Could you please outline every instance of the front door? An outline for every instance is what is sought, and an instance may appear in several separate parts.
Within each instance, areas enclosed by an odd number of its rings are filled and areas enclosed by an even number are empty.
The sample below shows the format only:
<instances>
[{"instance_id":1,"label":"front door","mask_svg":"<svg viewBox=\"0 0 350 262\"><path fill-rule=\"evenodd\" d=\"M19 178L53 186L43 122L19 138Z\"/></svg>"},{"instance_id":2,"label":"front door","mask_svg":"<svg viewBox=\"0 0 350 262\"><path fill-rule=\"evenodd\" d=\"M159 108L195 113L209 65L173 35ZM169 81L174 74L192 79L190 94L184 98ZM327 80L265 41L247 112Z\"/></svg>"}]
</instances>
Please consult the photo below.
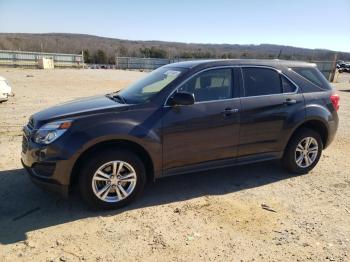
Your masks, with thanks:
<instances>
[{"instance_id":1,"label":"front door","mask_svg":"<svg viewBox=\"0 0 350 262\"><path fill-rule=\"evenodd\" d=\"M209 161L222 159L233 158L237 155L238 151L239 121L240 99L234 95L234 83L238 81L233 81L234 77L233 70L228 68L206 70L192 77L179 87L177 91L186 91L194 94L196 102L192 105L182 106L165 106L162 123L163 127L163 161L165 170L170 170L176 168L189 166Z\"/></svg>"}]
</instances>

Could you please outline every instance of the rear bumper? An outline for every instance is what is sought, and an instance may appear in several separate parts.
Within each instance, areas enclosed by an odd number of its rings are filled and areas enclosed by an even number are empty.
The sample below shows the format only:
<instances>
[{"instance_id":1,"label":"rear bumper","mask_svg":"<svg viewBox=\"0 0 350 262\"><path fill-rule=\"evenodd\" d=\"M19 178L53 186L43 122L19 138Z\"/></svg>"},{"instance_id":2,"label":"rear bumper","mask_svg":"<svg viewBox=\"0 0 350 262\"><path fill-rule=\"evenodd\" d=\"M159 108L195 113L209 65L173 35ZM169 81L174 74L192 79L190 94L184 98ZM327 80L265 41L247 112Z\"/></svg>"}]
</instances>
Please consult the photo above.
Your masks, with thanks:
<instances>
[{"instance_id":1,"label":"rear bumper","mask_svg":"<svg viewBox=\"0 0 350 262\"><path fill-rule=\"evenodd\" d=\"M30 178L34 184L35 184L39 187L47 191L49 191L57 193L64 197L67 197L69 192L69 187L58 183L54 180L49 178L44 178L37 175L33 169L29 167L24 164L23 160L21 161L23 166L26 170Z\"/></svg>"},{"instance_id":2,"label":"rear bumper","mask_svg":"<svg viewBox=\"0 0 350 262\"><path fill-rule=\"evenodd\" d=\"M338 127L338 118L335 118L337 119L329 122L328 131L328 138L326 144L324 145L324 149L325 149L331 144L335 137Z\"/></svg>"}]
</instances>

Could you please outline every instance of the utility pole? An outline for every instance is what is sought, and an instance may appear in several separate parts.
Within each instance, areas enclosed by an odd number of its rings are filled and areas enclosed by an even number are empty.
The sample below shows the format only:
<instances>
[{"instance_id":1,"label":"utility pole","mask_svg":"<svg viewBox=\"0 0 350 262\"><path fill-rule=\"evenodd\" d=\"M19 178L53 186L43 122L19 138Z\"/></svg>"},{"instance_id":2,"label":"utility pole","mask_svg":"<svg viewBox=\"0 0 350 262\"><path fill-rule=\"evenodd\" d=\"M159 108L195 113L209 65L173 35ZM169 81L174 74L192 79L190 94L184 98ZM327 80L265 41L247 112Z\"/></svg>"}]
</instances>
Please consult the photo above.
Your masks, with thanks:
<instances>
[{"instance_id":1,"label":"utility pole","mask_svg":"<svg viewBox=\"0 0 350 262\"><path fill-rule=\"evenodd\" d=\"M277 59L280 59L281 54L282 56L283 47L282 47L279 52Z\"/></svg>"},{"instance_id":2,"label":"utility pole","mask_svg":"<svg viewBox=\"0 0 350 262\"><path fill-rule=\"evenodd\" d=\"M85 63L84 58L84 51L81 52L82 56L82 67L84 70L85 66L84 68Z\"/></svg>"},{"instance_id":3,"label":"utility pole","mask_svg":"<svg viewBox=\"0 0 350 262\"><path fill-rule=\"evenodd\" d=\"M333 59L331 72L329 76L329 79L327 79L331 82L333 82L336 70L336 63L338 55L338 53L335 53L334 55L334 59Z\"/></svg>"},{"instance_id":4,"label":"utility pole","mask_svg":"<svg viewBox=\"0 0 350 262\"><path fill-rule=\"evenodd\" d=\"M119 58L118 60L119 56L119 48L118 46L115 52L115 66L117 70L119 67Z\"/></svg>"}]
</instances>

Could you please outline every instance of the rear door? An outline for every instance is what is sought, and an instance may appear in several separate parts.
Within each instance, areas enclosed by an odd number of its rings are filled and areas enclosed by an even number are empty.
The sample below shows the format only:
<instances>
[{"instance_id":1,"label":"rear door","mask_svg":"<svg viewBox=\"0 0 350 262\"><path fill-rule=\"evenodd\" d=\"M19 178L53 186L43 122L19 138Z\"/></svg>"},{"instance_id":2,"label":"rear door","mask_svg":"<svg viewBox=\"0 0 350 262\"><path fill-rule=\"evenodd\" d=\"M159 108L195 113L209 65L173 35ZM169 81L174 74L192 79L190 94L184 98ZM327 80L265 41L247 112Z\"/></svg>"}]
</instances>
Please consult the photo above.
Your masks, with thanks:
<instances>
[{"instance_id":1,"label":"rear door","mask_svg":"<svg viewBox=\"0 0 350 262\"><path fill-rule=\"evenodd\" d=\"M239 156L246 156L264 153L277 153L283 150L285 137L293 117L295 111L300 108L300 103L304 103L302 94L297 93L297 87L288 79L277 70L272 68L264 67L250 67L242 67L243 85L241 96L241 111Z\"/></svg>"}]
</instances>

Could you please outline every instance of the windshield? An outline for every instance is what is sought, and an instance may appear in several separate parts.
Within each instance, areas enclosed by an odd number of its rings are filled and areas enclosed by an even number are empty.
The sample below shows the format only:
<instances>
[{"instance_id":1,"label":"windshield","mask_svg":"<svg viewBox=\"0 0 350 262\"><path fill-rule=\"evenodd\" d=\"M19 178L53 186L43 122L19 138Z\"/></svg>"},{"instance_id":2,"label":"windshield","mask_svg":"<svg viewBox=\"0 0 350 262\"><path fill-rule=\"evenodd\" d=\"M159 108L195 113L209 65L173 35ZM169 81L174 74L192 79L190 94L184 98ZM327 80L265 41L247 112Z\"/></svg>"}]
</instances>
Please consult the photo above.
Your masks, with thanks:
<instances>
[{"instance_id":1,"label":"windshield","mask_svg":"<svg viewBox=\"0 0 350 262\"><path fill-rule=\"evenodd\" d=\"M126 88L117 93L122 99L128 103L136 104L143 103L149 101L152 97L158 93L166 86L172 82L177 78L183 73L185 69L181 68L172 68L166 67L168 68L160 68L151 72L151 73L145 76L145 77Z\"/></svg>"}]
</instances>

